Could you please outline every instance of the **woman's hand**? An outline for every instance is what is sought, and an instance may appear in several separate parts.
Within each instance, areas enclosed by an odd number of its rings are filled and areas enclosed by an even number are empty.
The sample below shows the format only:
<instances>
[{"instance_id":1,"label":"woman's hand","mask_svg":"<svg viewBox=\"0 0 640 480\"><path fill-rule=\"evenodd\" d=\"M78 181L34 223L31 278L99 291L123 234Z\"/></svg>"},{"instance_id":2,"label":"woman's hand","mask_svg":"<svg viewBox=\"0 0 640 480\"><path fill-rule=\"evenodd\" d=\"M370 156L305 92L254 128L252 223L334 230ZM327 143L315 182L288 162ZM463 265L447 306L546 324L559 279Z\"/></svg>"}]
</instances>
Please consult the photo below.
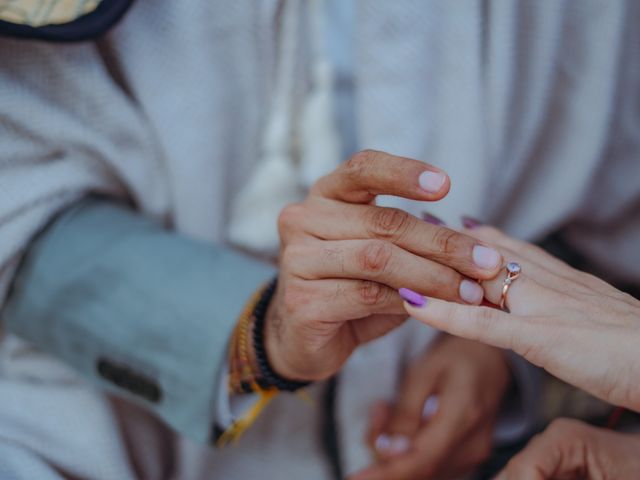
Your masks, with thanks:
<instances>
[{"instance_id":1,"label":"woman's hand","mask_svg":"<svg viewBox=\"0 0 640 480\"><path fill-rule=\"evenodd\" d=\"M497 480L544 480L548 479L581 480L587 479L630 480L640 478L640 435L625 434L597 428L575 420L557 419L543 433L533 438L525 448L510 461L505 469L498 475Z\"/></svg>"},{"instance_id":2,"label":"woman's hand","mask_svg":"<svg viewBox=\"0 0 640 480\"><path fill-rule=\"evenodd\" d=\"M468 235L422 221L400 210L374 206L373 202L377 194L390 194L418 200L440 200L449 190L449 179L444 173L422 162L367 150L355 155L332 173L317 182L305 202L285 208L280 217L281 252L278 287L266 318L266 349L272 367L281 375L290 379L313 380L327 378L337 371L356 347L384 334L405 320L406 315L396 289L407 284L430 295L452 301L480 303L483 289L471 278L492 278L502 264L499 254Z\"/></svg>"},{"instance_id":3,"label":"woman's hand","mask_svg":"<svg viewBox=\"0 0 640 480\"><path fill-rule=\"evenodd\" d=\"M410 315L423 322L450 333L512 350L554 375L611 403L640 411L640 301L616 289L594 276L575 270L537 247L508 237L493 228L480 227L466 232L497 247L507 261L516 261L523 267L520 277L512 283L507 295L506 305L511 313L488 307L471 307L431 298L422 306L405 305ZM483 283L486 299L495 304L500 302L504 272L496 278Z\"/></svg>"},{"instance_id":4,"label":"woman's hand","mask_svg":"<svg viewBox=\"0 0 640 480\"><path fill-rule=\"evenodd\" d=\"M416 360L406 370L394 405L379 403L373 410L369 441L381 461L353 476L351 480L421 480L431 478L453 478L468 472L483 462L490 454L495 421L505 392L512 378L503 351L482 344L446 335ZM435 404L437 397L437 408L425 415L425 408Z\"/></svg>"}]
</instances>

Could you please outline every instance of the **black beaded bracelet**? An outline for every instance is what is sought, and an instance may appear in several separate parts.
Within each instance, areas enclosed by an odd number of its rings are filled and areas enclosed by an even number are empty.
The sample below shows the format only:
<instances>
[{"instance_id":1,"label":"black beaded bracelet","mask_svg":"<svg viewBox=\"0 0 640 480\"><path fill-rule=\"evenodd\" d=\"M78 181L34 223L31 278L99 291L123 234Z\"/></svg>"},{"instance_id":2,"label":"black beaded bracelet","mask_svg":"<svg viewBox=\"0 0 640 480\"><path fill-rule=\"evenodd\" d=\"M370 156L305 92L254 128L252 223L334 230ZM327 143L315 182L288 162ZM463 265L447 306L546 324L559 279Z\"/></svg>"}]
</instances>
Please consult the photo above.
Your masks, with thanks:
<instances>
[{"instance_id":1,"label":"black beaded bracelet","mask_svg":"<svg viewBox=\"0 0 640 480\"><path fill-rule=\"evenodd\" d=\"M283 378L275 372L269 363L266 352L264 341L265 319L267 310L271 300L275 292L277 284L277 276L264 290L253 312L255 320L253 328L253 343L256 361L259 369L259 377L256 381L260 387L265 389L274 388L281 391L286 391L293 392L310 384L312 382L306 382L294 381Z\"/></svg>"}]
</instances>

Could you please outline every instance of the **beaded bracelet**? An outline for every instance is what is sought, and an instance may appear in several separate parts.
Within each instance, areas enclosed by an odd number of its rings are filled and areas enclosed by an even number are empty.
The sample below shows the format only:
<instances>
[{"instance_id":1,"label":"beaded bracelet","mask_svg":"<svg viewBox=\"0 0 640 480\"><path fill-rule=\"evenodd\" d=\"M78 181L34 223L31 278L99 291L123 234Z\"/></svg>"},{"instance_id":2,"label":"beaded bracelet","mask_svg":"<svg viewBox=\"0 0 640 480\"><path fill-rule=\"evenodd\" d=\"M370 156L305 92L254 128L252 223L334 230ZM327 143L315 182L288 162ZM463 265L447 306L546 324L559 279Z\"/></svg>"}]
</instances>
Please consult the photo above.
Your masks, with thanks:
<instances>
[{"instance_id":1,"label":"beaded bracelet","mask_svg":"<svg viewBox=\"0 0 640 480\"><path fill-rule=\"evenodd\" d=\"M251 393L260 390L295 391L306 386L311 382L292 381L284 378L274 371L269 362L264 342L265 320L268 307L276 289L277 277L253 295L240 317L232 336L229 353L229 383L230 391L234 393ZM249 341L253 347L253 359L249 353Z\"/></svg>"},{"instance_id":2,"label":"beaded bracelet","mask_svg":"<svg viewBox=\"0 0 640 480\"><path fill-rule=\"evenodd\" d=\"M253 326L253 344L256 362L259 369L259 376L256 380L259 385L263 388L275 388L280 391L286 391L293 392L310 384L312 382L306 382L289 380L282 377L273 370L268 360L264 341L265 319L267 309L274 294L277 286L277 276L271 282L264 290L260 299L256 305L253 314L255 320Z\"/></svg>"},{"instance_id":3,"label":"beaded bracelet","mask_svg":"<svg viewBox=\"0 0 640 480\"><path fill-rule=\"evenodd\" d=\"M281 391L295 391L311 383L291 381L281 377L273 370L268 361L264 344L264 328L267 309L276 289L277 278L255 293L245 307L233 332L229 350L229 374L228 381L229 391L236 394L249 393L254 393L258 395L258 399L252 407L240 418L235 420L232 424L220 437L217 442L217 446L223 446L231 442L237 443L244 432L252 425L269 402ZM250 357L249 348L250 342L254 349L254 358Z\"/></svg>"}]
</instances>

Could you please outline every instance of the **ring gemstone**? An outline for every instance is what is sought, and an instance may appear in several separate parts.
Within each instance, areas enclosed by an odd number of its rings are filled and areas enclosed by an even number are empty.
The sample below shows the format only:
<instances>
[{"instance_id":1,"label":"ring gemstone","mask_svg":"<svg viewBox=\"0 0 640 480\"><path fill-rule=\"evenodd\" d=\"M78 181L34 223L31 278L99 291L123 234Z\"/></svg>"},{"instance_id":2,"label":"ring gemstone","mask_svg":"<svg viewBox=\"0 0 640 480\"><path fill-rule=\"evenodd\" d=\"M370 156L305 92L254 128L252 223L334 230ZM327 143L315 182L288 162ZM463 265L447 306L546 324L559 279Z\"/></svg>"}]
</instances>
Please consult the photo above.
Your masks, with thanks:
<instances>
[{"instance_id":1,"label":"ring gemstone","mask_svg":"<svg viewBox=\"0 0 640 480\"><path fill-rule=\"evenodd\" d=\"M509 262L506 267L508 272L512 274L518 274L521 272L521 268L519 264L515 262Z\"/></svg>"}]
</instances>

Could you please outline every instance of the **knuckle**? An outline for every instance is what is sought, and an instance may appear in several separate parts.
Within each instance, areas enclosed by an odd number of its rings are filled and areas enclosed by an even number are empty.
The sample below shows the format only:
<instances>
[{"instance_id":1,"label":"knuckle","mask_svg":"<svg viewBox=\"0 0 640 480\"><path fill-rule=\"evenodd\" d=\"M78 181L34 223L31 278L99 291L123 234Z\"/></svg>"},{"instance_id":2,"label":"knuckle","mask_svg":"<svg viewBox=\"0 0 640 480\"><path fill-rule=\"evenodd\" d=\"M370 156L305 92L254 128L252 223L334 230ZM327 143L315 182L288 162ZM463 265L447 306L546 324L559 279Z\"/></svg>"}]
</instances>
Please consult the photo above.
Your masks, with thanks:
<instances>
[{"instance_id":1,"label":"knuckle","mask_svg":"<svg viewBox=\"0 0 640 480\"><path fill-rule=\"evenodd\" d=\"M583 424L577 420L566 418L559 418L552 421L547 430L548 434L554 436L564 437L568 435L576 433L582 429Z\"/></svg>"},{"instance_id":2,"label":"knuckle","mask_svg":"<svg viewBox=\"0 0 640 480\"><path fill-rule=\"evenodd\" d=\"M520 478L521 475L524 475L527 470L527 462L523 457L519 455L514 458L508 462L505 468L506 473L508 478Z\"/></svg>"},{"instance_id":3,"label":"knuckle","mask_svg":"<svg viewBox=\"0 0 640 480\"><path fill-rule=\"evenodd\" d=\"M306 304L308 305L309 300L303 289L299 288L294 284L289 284L284 290L282 296L282 304L287 315L288 316L293 316L304 309Z\"/></svg>"},{"instance_id":4,"label":"knuckle","mask_svg":"<svg viewBox=\"0 0 640 480\"><path fill-rule=\"evenodd\" d=\"M288 267L295 266L297 261L300 257L301 252L299 247L295 245L286 245L282 250L280 256L280 268L283 270L288 270Z\"/></svg>"},{"instance_id":5,"label":"knuckle","mask_svg":"<svg viewBox=\"0 0 640 480\"><path fill-rule=\"evenodd\" d=\"M411 226L411 216L405 212L401 210L393 208L375 208L371 214L370 223L370 233L377 237L386 238L399 238L403 236Z\"/></svg>"},{"instance_id":6,"label":"knuckle","mask_svg":"<svg viewBox=\"0 0 640 480\"><path fill-rule=\"evenodd\" d=\"M389 430L395 434L399 434L409 436L416 434L419 429L420 423L413 412L402 411L398 411L390 423Z\"/></svg>"},{"instance_id":7,"label":"knuckle","mask_svg":"<svg viewBox=\"0 0 640 480\"><path fill-rule=\"evenodd\" d=\"M447 228L439 228L434 231L433 241L434 245L437 250L438 254L443 254L448 256L460 251L462 244L461 240L462 238L460 234Z\"/></svg>"},{"instance_id":8,"label":"knuckle","mask_svg":"<svg viewBox=\"0 0 640 480\"><path fill-rule=\"evenodd\" d=\"M302 216L304 212L304 207L300 204L291 204L284 207L281 211L278 217L278 228L281 233L290 231L296 228L299 223Z\"/></svg>"},{"instance_id":9,"label":"knuckle","mask_svg":"<svg viewBox=\"0 0 640 480\"><path fill-rule=\"evenodd\" d=\"M361 177L363 173L366 173L379 154L380 153L374 150L367 149L355 153L343 164L346 173L351 176Z\"/></svg>"},{"instance_id":10,"label":"knuckle","mask_svg":"<svg viewBox=\"0 0 640 480\"><path fill-rule=\"evenodd\" d=\"M357 253L357 263L359 268L366 273L374 276L378 276L386 272L391 259L392 253L391 246L383 241L369 241L364 244Z\"/></svg>"},{"instance_id":11,"label":"knuckle","mask_svg":"<svg viewBox=\"0 0 640 480\"><path fill-rule=\"evenodd\" d=\"M497 316L496 310L492 308L488 307L479 307L477 311L477 326L480 331L488 331L493 329L496 322Z\"/></svg>"},{"instance_id":12,"label":"knuckle","mask_svg":"<svg viewBox=\"0 0 640 480\"><path fill-rule=\"evenodd\" d=\"M484 409L475 403L474 405L467 407L465 414L467 425L473 426L476 425L483 419Z\"/></svg>"},{"instance_id":13,"label":"knuckle","mask_svg":"<svg viewBox=\"0 0 640 480\"><path fill-rule=\"evenodd\" d=\"M388 295L388 291L385 287L378 283L370 281L362 281L358 287L358 296L360 303L370 306L377 305L384 303Z\"/></svg>"}]
</instances>

